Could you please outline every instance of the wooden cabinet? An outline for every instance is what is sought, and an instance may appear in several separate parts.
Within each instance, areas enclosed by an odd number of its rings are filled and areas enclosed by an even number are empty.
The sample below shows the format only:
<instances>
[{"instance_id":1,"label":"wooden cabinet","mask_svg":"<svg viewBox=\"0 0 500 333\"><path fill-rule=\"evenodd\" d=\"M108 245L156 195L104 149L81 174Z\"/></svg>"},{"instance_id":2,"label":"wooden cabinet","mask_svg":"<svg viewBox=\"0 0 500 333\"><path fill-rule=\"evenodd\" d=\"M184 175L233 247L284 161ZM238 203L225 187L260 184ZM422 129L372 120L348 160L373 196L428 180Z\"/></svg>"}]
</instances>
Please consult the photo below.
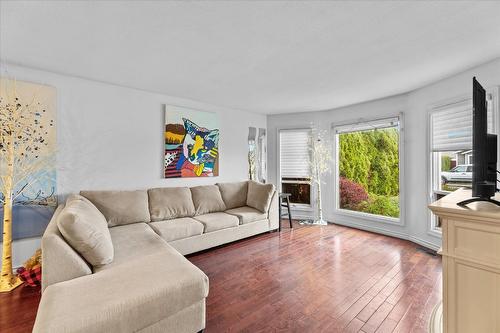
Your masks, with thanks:
<instances>
[{"instance_id":1,"label":"wooden cabinet","mask_svg":"<svg viewBox=\"0 0 500 333\"><path fill-rule=\"evenodd\" d=\"M466 209L455 204L471 196L471 190L461 189L437 201L429 206L432 211L442 219L442 227L443 245L442 249L443 263L443 333L500 333L500 208L490 203L472 203ZM500 195L497 194L497 200L500 200Z\"/></svg>"}]
</instances>

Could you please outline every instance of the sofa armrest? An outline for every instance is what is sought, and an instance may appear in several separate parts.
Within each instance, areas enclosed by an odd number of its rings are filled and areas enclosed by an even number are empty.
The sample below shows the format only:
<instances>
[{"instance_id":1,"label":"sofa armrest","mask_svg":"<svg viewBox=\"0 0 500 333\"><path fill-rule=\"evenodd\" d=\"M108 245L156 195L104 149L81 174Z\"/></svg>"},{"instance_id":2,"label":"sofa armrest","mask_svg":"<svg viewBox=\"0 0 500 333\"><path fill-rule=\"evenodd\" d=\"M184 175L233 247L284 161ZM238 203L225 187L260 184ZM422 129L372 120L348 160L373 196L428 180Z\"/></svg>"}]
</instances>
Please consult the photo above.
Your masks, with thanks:
<instances>
[{"instance_id":1,"label":"sofa armrest","mask_svg":"<svg viewBox=\"0 0 500 333\"><path fill-rule=\"evenodd\" d=\"M269 228L270 230L274 230L278 229L279 225L279 218L280 220L279 213L279 206L278 208L279 202L279 195L278 191L274 191L271 201L268 213L269 224Z\"/></svg>"},{"instance_id":2,"label":"sofa armrest","mask_svg":"<svg viewBox=\"0 0 500 333\"><path fill-rule=\"evenodd\" d=\"M136 332L176 313L206 298L208 294L208 277L199 269L178 253L160 252L88 275L48 286L42 296L33 332Z\"/></svg>"}]
</instances>

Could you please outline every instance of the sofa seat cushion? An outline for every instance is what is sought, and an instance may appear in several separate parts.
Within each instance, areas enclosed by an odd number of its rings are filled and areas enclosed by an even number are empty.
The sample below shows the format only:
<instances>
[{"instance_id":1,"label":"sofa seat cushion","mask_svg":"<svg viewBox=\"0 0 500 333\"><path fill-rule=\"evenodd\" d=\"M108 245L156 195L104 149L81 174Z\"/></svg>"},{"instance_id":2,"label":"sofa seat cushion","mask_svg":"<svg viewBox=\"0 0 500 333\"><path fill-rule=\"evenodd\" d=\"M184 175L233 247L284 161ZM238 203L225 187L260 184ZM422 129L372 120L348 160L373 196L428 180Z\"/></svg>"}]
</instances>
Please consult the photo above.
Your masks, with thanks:
<instances>
[{"instance_id":1,"label":"sofa seat cushion","mask_svg":"<svg viewBox=\"0 0 500 333\"><path fill-rule=\"evenodd\" d=\"M172 248L172 250L144 256L137 257L111 269L49 286L43 293L33 332L83 332L87 333L110 332L137 332L177 313L206 298L208 294L208 278L203 272Z\"/></svg>"},{"instance_id":2,"label":"sofa seat cushion","mask_svg":"<svg viewBox=\"0 0 500 333\"><path fill-rule=\"evenodd\" d=\"M192 199L191 190L187 187L170 187L168 188L156 188L148 190L149 200L149 208L152 222L184 217L191 217L195 215L195 208Z\"/></svg>"},{"instance_id":3,"label":"sofa seat cushion","mask_svg":"<svg viewBox=\"0 0 500 333\"><path fill-rule=\"evenodd\" d=\"M169 220L156 222L152 222L148 225L162 238L168 242L181 239L203 234L204 229L204 225L192 218L180 218Z\"/></svg>"},{"instance_id":4,"label":"sofa seat cushion","mask_svg":"<svg viewBox=\"0 0 500 333\"><path fill-rule=\"evenodd\" d=\"M198 186L190 188L194 205L196 211L196 215L201 215L209 213L217 212L221 212L226 210L226 206L223 200L218 186L214 185L207 185L205 186Z\"/></svg>"},{"instance_id":5,"label":"sofa seat cushion","mask_svg":"<svg viewBox=\"0 0 500 333\"><path fill-rule=\"evenodd\" d=\"M239 219L239 223L241 224L245 224L261 220L267 219L267 214L260 211L254 208L247 206L243 206L245 207L241 207L232 209L226 211L226 213L237 216Z\"/></svg>"},{"instance_id":6,"label":"sofa seat cushion","mask_svg":"<svg viewBox=\"0 0 500 333\"><path fill-rule=\"evenodd\" d=\"M57 223L59 231L67 242L72 247L94 267L108 264L113 261L114 253L113 245L106 219L100 211L87 199L79 195L71 195L68 199L64 208L57 217Z\"/></svg>"},{"instance_id":7,"label":"sofa seat cushion","mask_svg":"<svg viewBox=\"0 0 500 333\"><path fill-rule=\"evenodd\" d=\"M237 208L246 205L247 196L248 188L248 181L243 181L239 182L218 183L216 184L219 188L223 200L225 204L227 209Z\"/></svg>"},{"instance_id":8,"label":"sofa seat cushion","mask_svg":"<svg viewBox=\"0 0 500 333\"><path fill-rule=\"evenodd\" d=\"M201 215L194 217L197 220L201 222L204 226L204 232L206 233L227 228L235 227L239 225L239 220L237 216L229 214L222 212L215 212L217 213L212 213Z\"/></svg>"},{"instance_id":9,"label":"sofa seat cushion","mask_svg":"<svg viewBox=\"0 0 500 333\"><path fill-rule=\"evenodd\" d=\"M106 270L134 259L157 253L162 253L172 251L172 248L157 234L153 230L147 223L135 223L127 225L113 227L109 229L114 248L114 259L112 263L94 269L95 272Z\"/></svg>"},{"instance_id":10,"label":"sofa seat cushion","mask_svg":"<svg viewBox=\"0 0 500 333\"><path fill-rule=\"evenodd\" d=\"M105 216L110 227L120 225L141 222L149 222L150 220L147 191L143 190L134 190L132 191L81 191L80 194L90 200L101 212Z\"/></svg>"}]
</instances>

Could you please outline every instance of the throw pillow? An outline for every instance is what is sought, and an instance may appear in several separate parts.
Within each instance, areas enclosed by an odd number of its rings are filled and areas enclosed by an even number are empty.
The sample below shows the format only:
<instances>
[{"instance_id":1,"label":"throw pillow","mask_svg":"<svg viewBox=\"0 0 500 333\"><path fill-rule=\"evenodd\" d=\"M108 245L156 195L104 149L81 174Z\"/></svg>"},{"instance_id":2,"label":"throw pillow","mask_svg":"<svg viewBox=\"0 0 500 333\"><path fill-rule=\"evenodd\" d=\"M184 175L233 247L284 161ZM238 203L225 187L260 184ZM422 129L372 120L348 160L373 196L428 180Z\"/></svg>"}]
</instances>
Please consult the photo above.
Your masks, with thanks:
<instances>
[{"instance_id":1,"label":"throw pillow","mask_svg":"<svg viewBox=\"0 0 500 333\"><path fill-rule=\"evenodd\" d=\"M264 184L253 181L249 181L248 184L247 202L246 202L248 206L252 207L264 213L268 211L275 189L273 184Z\"/></svg>"},{"instance_id":2,"label":"throw pillow","mask_svg":"<svg viewBox=\"0 0 500 333\"><path fill-rule=\"evenodd\" d=\"M68 243L88 262L93 266L100 266L111 263L114 257L114 250L106 219L103 215L90 201L83 197L78 195L73 195L68 198L66 205L57 218L57 225L61 233Z\"/></svg>"}]
</instances>

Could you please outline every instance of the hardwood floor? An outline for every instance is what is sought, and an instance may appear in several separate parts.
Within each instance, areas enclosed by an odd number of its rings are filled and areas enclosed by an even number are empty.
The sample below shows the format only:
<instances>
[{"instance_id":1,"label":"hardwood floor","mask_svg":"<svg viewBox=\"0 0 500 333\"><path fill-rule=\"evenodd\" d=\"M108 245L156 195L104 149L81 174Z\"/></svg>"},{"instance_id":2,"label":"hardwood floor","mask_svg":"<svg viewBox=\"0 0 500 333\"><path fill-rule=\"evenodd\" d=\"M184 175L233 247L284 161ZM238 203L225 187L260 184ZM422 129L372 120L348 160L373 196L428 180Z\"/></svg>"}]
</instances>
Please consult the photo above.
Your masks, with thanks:
<instances>
[{"instance_id":1,"label":"hardwood floor","mask_svg":"<svg viewBox=\"0 0 500 333\"><path fill-rule=\"evenodd\" d=\"M23 285L8 293L0 293L0 332L4 333L17 332L31 332L35 319L39 301L40 301L40 287L35 288Z\"/></svg>"},{"instance_id":2,"label":"hardwood floor","mask_svg":"<svg viewBox=\"0 0 500 333\"><path fill-rule=\"evenodd\" d=\"M201 253L189 256L189 260L202 269L210 277L210 292L207 302L207 322L206 333L237 332L427 332L428 321L434 306L441 299L441 259L423 251L416 245L407 241L335 225L323 227L301 227L296 223L291 231L284 222L282 231L261 235ZM9 294L0 294L0 332L30 332L34 321L39 299L38 289L22 287Z\"/></svg>"},{"instance_id":3,"label":"hardwood floor","mask_svg":"<svg viewBox=\"0 0 500 333\"><path fill-rule=\"evenodd\" d=\"M210 292L207 301L207 333L220 332L427 332L428 322L433 308L441 298L441 258L427 253L411 242L335 225L323 227L296 227L290 231L284 222L282 232L263 235L188 257L191 261L205 272L210 280Z\"/></svg>"}]
</instances>

